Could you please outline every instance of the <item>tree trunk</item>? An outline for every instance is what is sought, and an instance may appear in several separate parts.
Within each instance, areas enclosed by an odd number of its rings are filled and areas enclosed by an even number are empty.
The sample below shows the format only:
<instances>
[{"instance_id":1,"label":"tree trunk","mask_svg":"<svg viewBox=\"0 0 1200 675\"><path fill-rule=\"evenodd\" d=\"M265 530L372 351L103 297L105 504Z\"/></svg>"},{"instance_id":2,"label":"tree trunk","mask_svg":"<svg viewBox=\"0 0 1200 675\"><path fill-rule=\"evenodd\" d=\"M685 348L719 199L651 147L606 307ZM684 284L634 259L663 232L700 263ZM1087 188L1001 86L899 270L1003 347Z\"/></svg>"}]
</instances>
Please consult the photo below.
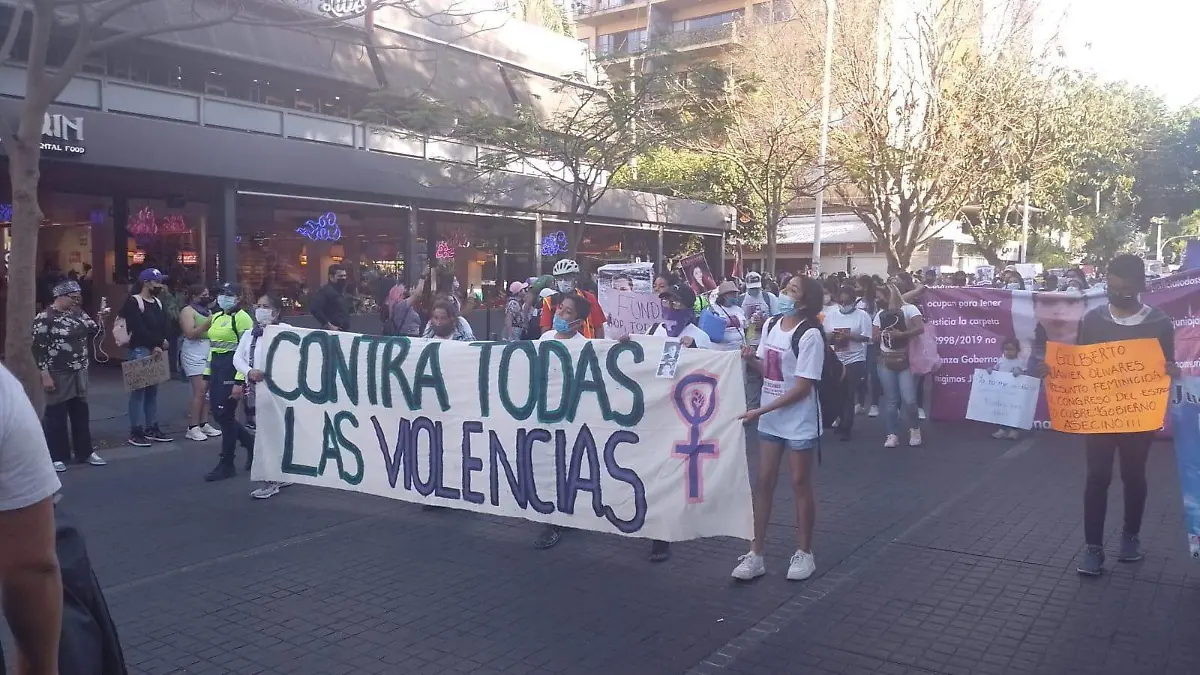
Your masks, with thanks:
<instances>
[{"instance_id":1,"label":"tree trunk","mask_svg":"<svg viewBox=\"0 0 1200 675\"><path fill-rule=\"evenodd\" d=\"M895 246L889 243L885 247L885 253L888 263L888 269L889 275L896 275L906 270L909 259L902 259L901 255Z\"/></svg>"},{"instance_id":2,"label":"tree trunk","mask_svg":"<svg viewBox=\"0 0 1200 675\"><path fill-rule=\"evenodd\" d=\"M40 377L31 350L31 327L34 316L38 239L39 228L43 218L39 203L41 115L34 124L23 118L15 141L9 145L9 167L12 197L11 245L9 259L6 316L5 359L8 368L22 383L29 398L39 410L43 396Z\"/></svg>"},{"instance_id":3,"label":"tree trunk","mask_svg":"<svg viewBox=\"0 0 1200 675\"><path fill-rule=\"evenodd\" d=\"M774 277L778 278L776 266L777 264L777 246L778 232L777 230L779 221L778 210L773 207L768 207L766 217L766 254L765 271Z\"/></svg>"},{"instance_id":4,"label":"tree trunk","mask_svg":"<svg viewBox=\"0 0 1200 675\"><path fill-rule=\"evenodd\" d=\"M983 255L990 265L998 269L1005 267L999 256L998 252L989 247L977 247L982 255Z\"/></svg>"},{"instance_id":5,"label":"tree trunk","mask_svg":"<svg viewBox=\"0 0 1200 675\"><path fill-rule=\"evenodd\" d=\"M578 250L582 243L586 228L586 222L582 220L579 222L571 222L565 226L564 231L567 236L568 243L566 256L576 260ZM543 231L543 237L550 233Z\"/></svg>"}]
</instances>

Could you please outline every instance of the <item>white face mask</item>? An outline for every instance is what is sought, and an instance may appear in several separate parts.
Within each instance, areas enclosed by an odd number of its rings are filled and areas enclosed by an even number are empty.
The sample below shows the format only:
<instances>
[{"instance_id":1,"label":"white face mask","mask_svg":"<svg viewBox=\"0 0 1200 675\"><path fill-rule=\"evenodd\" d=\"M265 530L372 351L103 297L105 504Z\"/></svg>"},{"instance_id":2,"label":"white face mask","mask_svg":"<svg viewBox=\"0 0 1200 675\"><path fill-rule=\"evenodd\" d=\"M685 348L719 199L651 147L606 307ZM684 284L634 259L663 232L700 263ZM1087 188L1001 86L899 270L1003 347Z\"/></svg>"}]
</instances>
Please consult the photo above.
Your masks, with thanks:
<instances>
[{"instance_id":1,"label":"white face mask","mask_svg":"<svg viewBox=\"0 0 1200 675\"><path fill-rule=\"evenodd\" d=\"M255 309L255 320L260 325L269 325L274 323L276 314L275 311L269 308L259 307Z\"/></svg>"},{"instance_id":2,"label":"white face mask","mask_svg":"<svg viewBox=\"0 0 1200 675\"><path fill-rule=\"evenodd\" d=\"M1020 284L1016 283L1008 283L1006 287L1009 290L1020 290Z\"/></svg>"}]
</instances>

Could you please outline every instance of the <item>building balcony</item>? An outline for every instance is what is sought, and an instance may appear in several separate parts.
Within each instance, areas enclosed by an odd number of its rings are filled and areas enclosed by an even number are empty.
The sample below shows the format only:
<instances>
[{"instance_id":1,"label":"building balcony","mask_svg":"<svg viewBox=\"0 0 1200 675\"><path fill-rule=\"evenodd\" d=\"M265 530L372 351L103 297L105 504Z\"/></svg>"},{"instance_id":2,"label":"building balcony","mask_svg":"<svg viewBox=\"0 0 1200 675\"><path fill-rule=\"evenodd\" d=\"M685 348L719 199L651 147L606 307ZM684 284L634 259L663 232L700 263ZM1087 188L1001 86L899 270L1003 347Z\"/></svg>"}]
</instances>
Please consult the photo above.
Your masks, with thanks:
<instances>
[{"instance_id":1,"label":"building balcony","mask_svg":"<svg viewBox=\"0 0 1200 675\"><path fill-rule=\"evenodd\" d=\"M709 28L667 34L661 38L663 47L678 51L687 51L739 43L741 32L739 23L731 22L722 25Z\"/></svg>"},{"instance_id":2,"label":"building balcony","mask_svg":"<svg viewBox=\"0 0 1200 675\"><path fill-rule=\"evenodd\" d=\"M627 13L631 13L637 10L646 8L650 0L584 0L575 2L572 6L572 13L577 20L584 23L590 23L595 19L602 19L607 20L617 18Z\"/></svg>"},{"instance_id":3,"label":"building balcony","mask_svg":"<svg viewBox=\"0 0 1200 675\"><path fill-rule=\"evenodd\" d=\"M596 61L603 62L614 61L636 57L646 52L648 44L642 42L637 43L632 43L618 47L606 52L596 54Z\"/></svg>"}]
</instances>

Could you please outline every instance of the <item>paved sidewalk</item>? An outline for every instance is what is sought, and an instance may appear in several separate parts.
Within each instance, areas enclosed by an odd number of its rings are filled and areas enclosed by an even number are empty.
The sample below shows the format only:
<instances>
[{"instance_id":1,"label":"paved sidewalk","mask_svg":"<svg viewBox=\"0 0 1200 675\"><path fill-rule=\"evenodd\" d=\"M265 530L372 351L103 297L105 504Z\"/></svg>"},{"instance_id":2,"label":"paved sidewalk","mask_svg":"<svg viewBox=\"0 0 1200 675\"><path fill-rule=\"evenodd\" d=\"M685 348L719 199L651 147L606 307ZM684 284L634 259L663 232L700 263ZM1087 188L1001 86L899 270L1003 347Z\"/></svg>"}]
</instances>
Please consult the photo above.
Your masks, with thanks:
<instances>
[{"instance_id":1,"label":"paved sidewalk","mask_svg":"<svg viewBox=\"0 0 1200 675\"><path fill-rule=\"evenodd\" d=\"M992 441L978 425L934 423L925 448L883 450L876 420L863 420L854 443L827 442L818 477L817 577L800 585L783 579L794 536L789 488L780 482L769 543L768 576L750 584L731 583L729 573L747 543L716 538L676 544L669 563L646 563L647 541L571 531L553 551L533 551L534 524L448 510L427 512L413 505L345 492L293 486L265 503L249 499L245 476L213 485L201 482L214 453L190 451L201 444L167 444L147 450L116 449L107 468L74 467L64 475L64 508L78 516L118 625L132 674L345 674L611 675L851 673L1047 673L1170 674L1200 672L1200 567L1185 554L1178 483L1169 446L1156 447L1151 460L1151 495L1143 538L1149 557L1136 565L1109 564L1110 573L1099 579L1079 579L1073 568L1081 547L1082 450L1074 440L1050 432L1019 443ZM1109 531L1120 528L1119 484L1112 491Z\"/></svg>"},{"instance_id":2,"label":"paved sidewalk","mask_svg":"<svg viewBox=\"0 0 1200 675\"><path fill-rule=\"evenodd\" d=\"M129 432L128 403L128 394L125 390L119 363L114 361L107 364L93 364L89 372L89 393L88 398L94 447L104 449L124 444ZM167 433L181 435L186 430L188 405L191 394L190 383L178 380L172 380L159 386L158 407L161 428Z\"/></svg>"}]
</instances>

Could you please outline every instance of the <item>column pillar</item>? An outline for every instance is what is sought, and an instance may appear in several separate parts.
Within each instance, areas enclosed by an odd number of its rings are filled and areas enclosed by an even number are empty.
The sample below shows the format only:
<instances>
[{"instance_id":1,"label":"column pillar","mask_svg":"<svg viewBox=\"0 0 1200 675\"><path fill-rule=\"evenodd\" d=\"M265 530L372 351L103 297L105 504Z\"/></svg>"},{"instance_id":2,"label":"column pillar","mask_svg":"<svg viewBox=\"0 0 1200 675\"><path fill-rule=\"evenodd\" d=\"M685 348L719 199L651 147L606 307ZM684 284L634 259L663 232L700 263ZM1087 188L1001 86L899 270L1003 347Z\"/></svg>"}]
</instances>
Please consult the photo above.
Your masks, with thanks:
<instances>
[{"instance_id":1,"label":"column pillar","mask_svg":"<svg viewBox=\"0 0 1200 675\"><path fill-rule=\"evenodd\" d=\"M534 223L533 260L534 277L541 276L542 272L542 252L543 230L543 218L541 213L536 213Z\"/></svg>"},{"instance_id":2,"label":"column pillar","mask_svg":"<svg viewBox=\"0 0 1200 675\"><path fill-rule=\"evenodd\" d=\"M666 266L664 254L664 228L659 225L657 232L656 255L654 263L656 274L663 274L666 270Z\"/></svg>"},{"instance_id":3,"label":"column pillar","mask_svg":"<svg viewBox=\"0 0 1200 675\"><path fill-rule=\"evenodd\" d=\"M704 254L714 278L719 281L724 278L724 233L719 236L704 236L703 240Z\"/></svg>"},{"instance_id":4,"label":"column pillar","mask_svg":"<svg viewBox=\"0 0 1200 675\"><path fill-rule=\"evenodd\" d=\"M128 282L129 273L128 264L128 234L129 202L127 197L123 195L117 195L112 198L112 227L114 260L111 281L119 286Z\"/></svg>"},{"instance_id":5,"label":"column pillar","mask_svg":"<svg viewBox=\"0 0 1200 675\"><path fill-rule=\"evenodd\" d=\"M497 254L496 275L497 273L497 284L502 286L504 293L507 293L507 283L511 282L508 272L508 264L506 252L507 238L500 236Z\"/></svg>"},{"instance_id":6,"label":"column pillar","mask_svg":"<svg viewBox=\"0 0 1200 675\"><path fill-rule=\"evenodd\" d=\"M418 243L420 223L419 224L420 212L414 205L408 209L406 232L403 241L402 259L405 261L403 282L410 289L414 289L419 280L422 271L418 259Z\"/></svg>"},{"instance_id":7,"label":"column pillar","mask_svg":"<svg viewBox=\"0 0 1200 675\"><path fill-rule=\"evenodd\" d=\"M222 281L237 281L237 185L233 182L226 182L222 188L221 205L221 235L219 277ZM313 264L313 256L309 255L309 264Z\"/></svg>"}]
</instances>

